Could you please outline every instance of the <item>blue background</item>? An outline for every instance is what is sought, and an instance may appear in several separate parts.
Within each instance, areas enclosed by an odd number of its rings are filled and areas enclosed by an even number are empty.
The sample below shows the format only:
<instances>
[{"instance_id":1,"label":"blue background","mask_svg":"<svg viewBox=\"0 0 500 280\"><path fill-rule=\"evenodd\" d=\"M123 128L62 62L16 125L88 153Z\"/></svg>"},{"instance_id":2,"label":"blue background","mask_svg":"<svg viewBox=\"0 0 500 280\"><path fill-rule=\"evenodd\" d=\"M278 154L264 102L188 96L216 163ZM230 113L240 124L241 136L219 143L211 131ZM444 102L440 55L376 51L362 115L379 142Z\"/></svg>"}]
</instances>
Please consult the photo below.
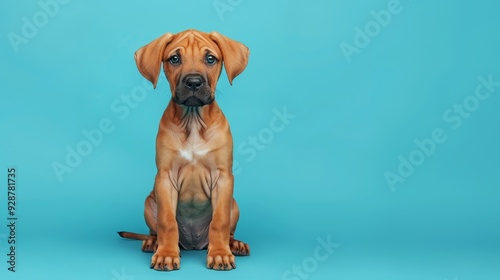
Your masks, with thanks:
<instances>
[{"instance_id":1,"label":"blue background","mask_svg":"<svg viewBox=\"0 0 500 280\"><path fill-rule=\"evenodd\" d=\"M386 9L391 0L360 1L245 1L69 1L43 20L44 10L37 1L7 1L0 2L1 151L0 163L5 183L9 166L18 168L17 194L17 273L7 271L7 227L0 226L0 279L10 279L204 279L396 279L457 280L500 279L500 176L500 130L500 86L486 99L473 104L480 76L500 82L500 4L496 1L462 1L400 0L399 11L378 31L371 11ZM236 237L251 244L252 256L237 258L237 270L219 273L205 269L205 251L183 252L181 271L160 273L149 269L150 254L140 252L140 242L123 240L116 235L117 230L147 232L143 217L143 200L152 188L155 173L154 152L157 125L171 94L163 77L155 91L136 70L133 53L140 47L166 32L177 32L190 28L219 32L246 44L252 50L249 65L243 74L235 79L232 88L223 74L218 86L218 102L229 120L234 137L236 162L235 195L242 212ZM71 170L58 178L53 168L54 161L66 165L67 147L74 149L86 139L81 131L97 129L102 119L110 121L114 130L103 134L102 140ZM391 189L385 177L387 171L397 175L401 156L407 160L412 152L419 165ZM430 138L434 129L442 129L447 139L422 159L415 141ZM371 40L347 58L340 47L343 43L355 46L356 26L362 30L371 25ZM458 127L443 115L465 100L476 106ZM41 27L16 48L10 41L13 32L22 37L23 17L32 22L36 19ZM126 114L112 109L112 104L124 106L120 96L130 96L139 89L146 93ZM319 238L340 244L324 261L314 259ZM284 109L293 116L282 130L269 133L270 123ZM261 137L266 143L252 156L237 149L241 144L249 149L249 137ZM7 224L6 183L0 193L1 224ZM295 266L301 267L303 275L286 274ZM214 7L224 2L230 9L221 13Z\"/></svg>"}]
</instances>

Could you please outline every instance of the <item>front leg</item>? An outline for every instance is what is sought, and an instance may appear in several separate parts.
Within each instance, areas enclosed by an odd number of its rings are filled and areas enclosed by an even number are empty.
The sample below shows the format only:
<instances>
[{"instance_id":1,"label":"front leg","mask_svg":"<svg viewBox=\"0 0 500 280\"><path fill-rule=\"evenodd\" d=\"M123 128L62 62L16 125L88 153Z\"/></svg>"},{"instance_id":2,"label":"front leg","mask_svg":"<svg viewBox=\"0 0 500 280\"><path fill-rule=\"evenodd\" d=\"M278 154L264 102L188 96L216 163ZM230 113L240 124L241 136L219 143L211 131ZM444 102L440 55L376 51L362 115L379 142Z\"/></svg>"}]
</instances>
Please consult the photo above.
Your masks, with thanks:
<instances>
[{"instance_id":1,"label":"front leg","mask_svg":"<svg viewBox=\"0 0 500 280\"><path fill-rule=\"evenodd\" d=\"M157 206L157 241L158 247L152 258L151 267L157 270L175 270L180 269L180 258L178 225L176 219L176 212L178 196L178 192L174 186L167 171L159 170L155 180L155 184L154 188Z\"/></svg>"},{"instance_id":2,"label":"front leg","mask_svg":"<svg viewBox=\"0 0 500 280\"><path fill-rule=\"evenodd\" d=\"M211 201L213 210L212 219L209 230L209 240L207 260L207 267L211 269L220 270L230 270L236 268L235 262L235 258L231 251L229 244L230 238L230 220L233 198L233 185L234 181L232 173L229 171L221 171L220 175L214 187L213 186Z\"/></svg>"}]
</instances>

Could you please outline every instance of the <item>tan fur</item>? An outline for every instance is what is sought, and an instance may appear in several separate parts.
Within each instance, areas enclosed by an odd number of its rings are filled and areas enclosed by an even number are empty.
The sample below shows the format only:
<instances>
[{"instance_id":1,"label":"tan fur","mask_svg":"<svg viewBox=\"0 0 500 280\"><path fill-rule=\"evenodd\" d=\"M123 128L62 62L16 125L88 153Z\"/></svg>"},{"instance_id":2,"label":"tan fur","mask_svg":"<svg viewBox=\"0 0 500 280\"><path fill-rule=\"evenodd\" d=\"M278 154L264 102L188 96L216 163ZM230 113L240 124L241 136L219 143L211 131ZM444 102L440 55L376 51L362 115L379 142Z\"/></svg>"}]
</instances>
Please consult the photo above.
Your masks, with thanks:
<instances>
[{"instance_id":1,"label":"tan fur","mask_svg":"<svg viewBox=\"0 0 500 280\"><path fill-rule=\"evenodd\" d=\"M180 268L180 245L185 249L202 249L208 247L207 267L219 270L228 270L236 267L234 255L250 255L248 244L234 239L234 233L239 216L239 209L233 197L233 187L234 181L232 171L233 149L232 138L228 122L215 101L209 104L197 107L179 105L171 99L160 121L156 147L156 157L157 173L153 190L146 200L144 213L146 222L150 230L150 236L125 232L118 233L123 237L143 240L143 251L154 251L151 267L157 270L172 270ZM177 34L167 33L138 50L135 55L137 66L141 74L156 87L162 63L172 92L172 98L175 98L177 88L186 74L193 73L204 76L213 98L218 78L224 65L230 83L246 68L249 52L246 46L215 32L209 34L193 30L187 30ZM219 63L211 66L204 62L208 53L217 57ZM174 66L168 59L178 53L182 59L182 63Z\"/></svg>"}]
</instances>

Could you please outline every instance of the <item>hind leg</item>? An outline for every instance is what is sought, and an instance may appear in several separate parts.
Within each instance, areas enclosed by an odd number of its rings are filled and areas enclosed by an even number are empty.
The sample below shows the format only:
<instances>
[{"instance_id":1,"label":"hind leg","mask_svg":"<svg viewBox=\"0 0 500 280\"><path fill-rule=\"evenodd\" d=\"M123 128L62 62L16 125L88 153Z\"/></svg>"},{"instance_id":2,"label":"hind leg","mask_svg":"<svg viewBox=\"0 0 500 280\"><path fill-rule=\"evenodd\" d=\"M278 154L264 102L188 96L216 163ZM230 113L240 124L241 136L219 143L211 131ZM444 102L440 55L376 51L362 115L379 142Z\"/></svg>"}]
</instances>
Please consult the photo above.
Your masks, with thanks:
<instances>
[{"instance_id":1,"label":"hind leg","mask_svg":"<svg viewBox=\"0 0 500 280\"><path fill-rule=\"evenodd\" d=\"M233 199L233 202L231 212L231 226L230 239L229 243L231 251L234 255L241 256L246 256L250 255L250 250L249 245L241 241L234 239L234 235L239 217L239 209L235 199Z\"/></svg>"},{"instance_id":2,"label":"hind leg","mask_svg":"<svg viewBox=\"0 0 500 280\"><path fill-rule=\"evenodd\" d=\"M142 242L142 248L141 248L143 252L155 252L158 246L157 241L157 235L156 231L157 225L157 207L153 190L148 196L145 201L144 215L146 223L150 230L150 237Z\"/></svg>"}]
</instances>

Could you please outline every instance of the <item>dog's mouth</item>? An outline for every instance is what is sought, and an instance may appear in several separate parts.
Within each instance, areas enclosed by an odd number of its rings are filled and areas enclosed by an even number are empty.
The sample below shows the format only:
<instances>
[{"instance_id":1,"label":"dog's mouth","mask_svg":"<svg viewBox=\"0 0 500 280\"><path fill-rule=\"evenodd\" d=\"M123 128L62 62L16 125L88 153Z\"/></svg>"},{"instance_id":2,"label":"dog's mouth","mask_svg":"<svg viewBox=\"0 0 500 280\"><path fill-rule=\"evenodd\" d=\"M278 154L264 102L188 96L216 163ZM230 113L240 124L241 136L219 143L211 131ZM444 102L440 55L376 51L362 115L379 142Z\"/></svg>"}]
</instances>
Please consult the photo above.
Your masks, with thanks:
<instances>
[{"instance_id":1,"label":"dog's mouth","mask_svg":"<svg viewBox=\"0 0 500 280\"><path fill-rule=\"evenodd\" d=\"M182 105L196 107L205 105L207 105L203 102L198 98L194 96L191 96L182 102Z\"/></svg>"},{"instance_id":2,"label":"dog's mouth","mask_svg":"<svg viewBox=\"0 0 500 280\"><path fill-rule=\"evenodd\" d=\"M198 107L210 104L214 101L214 98L213 98L209 96L205 97L201 97L201 98L195 95L192 95L186 98L182 98L177 95L173 98L174 102L180 105L191 107Z\"/></svg>"}]
</instances>

